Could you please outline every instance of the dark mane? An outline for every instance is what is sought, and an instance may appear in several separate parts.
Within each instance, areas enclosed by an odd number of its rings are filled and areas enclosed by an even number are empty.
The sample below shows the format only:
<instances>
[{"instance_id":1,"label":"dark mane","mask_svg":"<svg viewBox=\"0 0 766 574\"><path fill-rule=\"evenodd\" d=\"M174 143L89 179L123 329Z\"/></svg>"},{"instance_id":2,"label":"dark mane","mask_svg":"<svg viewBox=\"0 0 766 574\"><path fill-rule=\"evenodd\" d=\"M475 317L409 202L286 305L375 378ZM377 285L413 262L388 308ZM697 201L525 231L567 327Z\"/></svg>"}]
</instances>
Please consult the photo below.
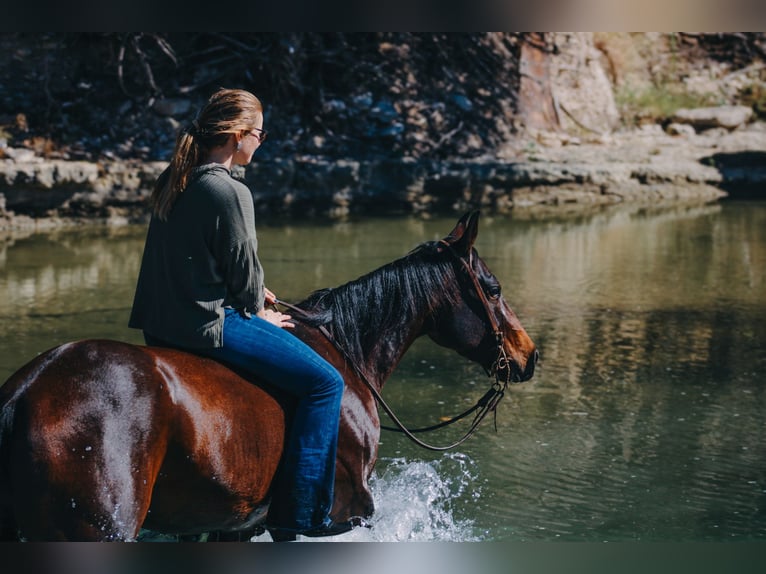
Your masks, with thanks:
<instances>
[{"instance_id":1,"label":"dark mane","mask_svg":"<svg viewBox=\"0 0 766 574\"><path fill-rule=\"evenodd\" d=\"M364 350L373 345L383 331L388 328L407 323L424 308L430 312L436 310L445 303L454 304L457 297L457 291L449 287L456 281L452 262L437 252L436 242L426 242L405 256L341 286L316 291L298 305L310 315L304 320L314 326L325 325L339 344L355 359L360 358Z\"/></svg>"}]
</instances>

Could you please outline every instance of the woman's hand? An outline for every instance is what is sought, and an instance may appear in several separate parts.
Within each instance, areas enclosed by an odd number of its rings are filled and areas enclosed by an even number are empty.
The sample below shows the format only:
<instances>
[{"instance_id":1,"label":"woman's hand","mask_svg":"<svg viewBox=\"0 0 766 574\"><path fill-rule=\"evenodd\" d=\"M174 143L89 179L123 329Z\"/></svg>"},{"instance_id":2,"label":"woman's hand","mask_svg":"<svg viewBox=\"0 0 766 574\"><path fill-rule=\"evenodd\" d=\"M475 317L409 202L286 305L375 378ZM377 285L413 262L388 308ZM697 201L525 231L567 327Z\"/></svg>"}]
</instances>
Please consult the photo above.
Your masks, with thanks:
<instances>
[{"instance_id":1,"label":"woman's hand","mask_svg":"<svg viewBox=\"0 0 766 574\"><path fill-rule=\"evenodd\" d=\"M276 303L277 299L275 295L272 291L265 287L264 286L264 291L265 305L273 305Z\"/></svg>"},{"instance_id":2,"label":"woman's hand","mask_svg":"<svg viewBox=\"0 0 766 574\"><path fill-rule=\"evenodd\" d=\"M293 328L295 324L291 322L291 316L271 309L263 308L256 315L272 324L281 328Z\"/></svg>"},{"instance_id":3,"label":"woman's hand","mask_svg":"<svg viewBox=\"0 0 766 574\"><path fill-rule=\"evenodd\" d=\"M295 324L291 322L291 316L272 309L267 309L265 308L257 313L257 316L281 328L293 328ZM277 301L277 298L273 292L264 286L264 297L265 305L275 305Z\"/></svg>"}]
</instances>

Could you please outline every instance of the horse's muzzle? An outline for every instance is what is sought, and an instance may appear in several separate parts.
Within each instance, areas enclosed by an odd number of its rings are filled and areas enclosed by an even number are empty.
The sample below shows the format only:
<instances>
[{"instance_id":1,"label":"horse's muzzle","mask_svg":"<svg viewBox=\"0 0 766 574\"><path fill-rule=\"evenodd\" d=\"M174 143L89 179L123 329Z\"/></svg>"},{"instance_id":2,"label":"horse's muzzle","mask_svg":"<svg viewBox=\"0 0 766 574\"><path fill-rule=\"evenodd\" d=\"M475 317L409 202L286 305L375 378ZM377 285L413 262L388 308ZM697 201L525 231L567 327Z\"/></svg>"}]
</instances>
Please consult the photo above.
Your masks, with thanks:
<instances>
[{"instance_id":1,"label":"horse's muzzle","mask_svg":"<svg viewBox=\"0 0 766 574\"><path fill-rule=\"evenodd\" d=\"M523 368L515 361L506 361L504 365L500 365L498 369L497 376L499 380L506 380L513 383L519 383L527 381L533 377L537 363L539 359L539 352L535 349L528 357Z\"/></svg>"},{"instance_id":2,"label":"horse's muzzle","mask_svg":"<svg viewBox=\"0 0 766 574\"><path fill-rule=\"evenodd\" d=\"M534 376L535 369L539 359L539 353L537 349L535 349L528 359L524 370L521 376L521 382L530 380Z\"/></svg>"}]
</instances>

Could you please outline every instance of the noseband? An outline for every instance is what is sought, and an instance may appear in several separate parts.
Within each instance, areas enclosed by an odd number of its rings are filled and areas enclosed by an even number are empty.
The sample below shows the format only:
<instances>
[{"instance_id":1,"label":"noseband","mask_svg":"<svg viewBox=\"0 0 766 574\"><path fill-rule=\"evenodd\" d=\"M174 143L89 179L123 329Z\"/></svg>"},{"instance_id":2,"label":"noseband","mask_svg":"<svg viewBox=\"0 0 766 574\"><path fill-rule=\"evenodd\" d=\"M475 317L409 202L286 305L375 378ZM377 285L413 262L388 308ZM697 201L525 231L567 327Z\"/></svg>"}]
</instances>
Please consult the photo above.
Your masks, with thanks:
<instances>
[{"instance_id":1,"label":"noseband","mask_svg":"<svg viewBox=\"0 0 766 574\"><path fill-rule=\"evenodd\" d=\"M496 320L476 273L473 269L473 249L470 253L468 261L459 256L446 241L440 240L437 249L439 253L445 250L458 260L470 277L478 297L484 308L497 343L497 357L487 372L490 377L494 375L495 380L488 391L472 407L460 414L434 425L416 429L408 429L398 418L377 389L369 380L364 371L323 325L317 327L323 334L341 353L349 364L353 367L361 381L366 385L382 408L396 425L396 427L381 425L381 429L403 433L416 444L429 450L438 451L450 450L461 444L474 434L479 425L490 412L494 413L496 431L496 407L504 395L507 387L511 380L510 361L503 347L504 334ZM475 412L476 413L467 432L458 440L448 446L435 446L427 443L414 436L417 433L429 432L452 424ZM277 303L306 316L306 311L294 305L278 300ZM506 378L502 381L499 374L502 370L506 370Z\"/></svg>"}]
</instances>

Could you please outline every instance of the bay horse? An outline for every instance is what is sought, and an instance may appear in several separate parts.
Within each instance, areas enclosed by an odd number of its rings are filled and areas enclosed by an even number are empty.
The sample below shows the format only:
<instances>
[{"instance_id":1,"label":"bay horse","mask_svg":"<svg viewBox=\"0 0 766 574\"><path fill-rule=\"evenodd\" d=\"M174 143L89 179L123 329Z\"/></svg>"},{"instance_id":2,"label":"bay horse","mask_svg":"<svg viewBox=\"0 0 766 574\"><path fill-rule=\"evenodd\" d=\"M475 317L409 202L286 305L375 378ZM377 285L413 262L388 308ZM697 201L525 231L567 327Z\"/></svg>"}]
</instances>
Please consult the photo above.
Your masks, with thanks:
<instances>
[{"instance_id":1,"label":"bay horse","mask_svg":"<svg viewBox=\"0 0 766 574\"><path fill-rule=\"evenodd\" d=\"M0 387L0 540L136 541L141 529L178 536L218 532L223 538L263 532L270 487L281 458L290 409L284 398L220 363L187 352L107 340L85 340L58 345L24 365ZM424 334L511 382L531 379L537 358L535 346L500 292L500 284L473 248L478 230L478 212L467 213L443 240L423 243L407 255L345 285L315 292L299 305L306 317L297 316L294 332L333 364L345 378L336 466L335 497L331 515L337 521L373 515L374 506L368 481L376 461L380 424L375 398L363 378L379 391L413 341Z\"/></svg>"}]
</instances>

